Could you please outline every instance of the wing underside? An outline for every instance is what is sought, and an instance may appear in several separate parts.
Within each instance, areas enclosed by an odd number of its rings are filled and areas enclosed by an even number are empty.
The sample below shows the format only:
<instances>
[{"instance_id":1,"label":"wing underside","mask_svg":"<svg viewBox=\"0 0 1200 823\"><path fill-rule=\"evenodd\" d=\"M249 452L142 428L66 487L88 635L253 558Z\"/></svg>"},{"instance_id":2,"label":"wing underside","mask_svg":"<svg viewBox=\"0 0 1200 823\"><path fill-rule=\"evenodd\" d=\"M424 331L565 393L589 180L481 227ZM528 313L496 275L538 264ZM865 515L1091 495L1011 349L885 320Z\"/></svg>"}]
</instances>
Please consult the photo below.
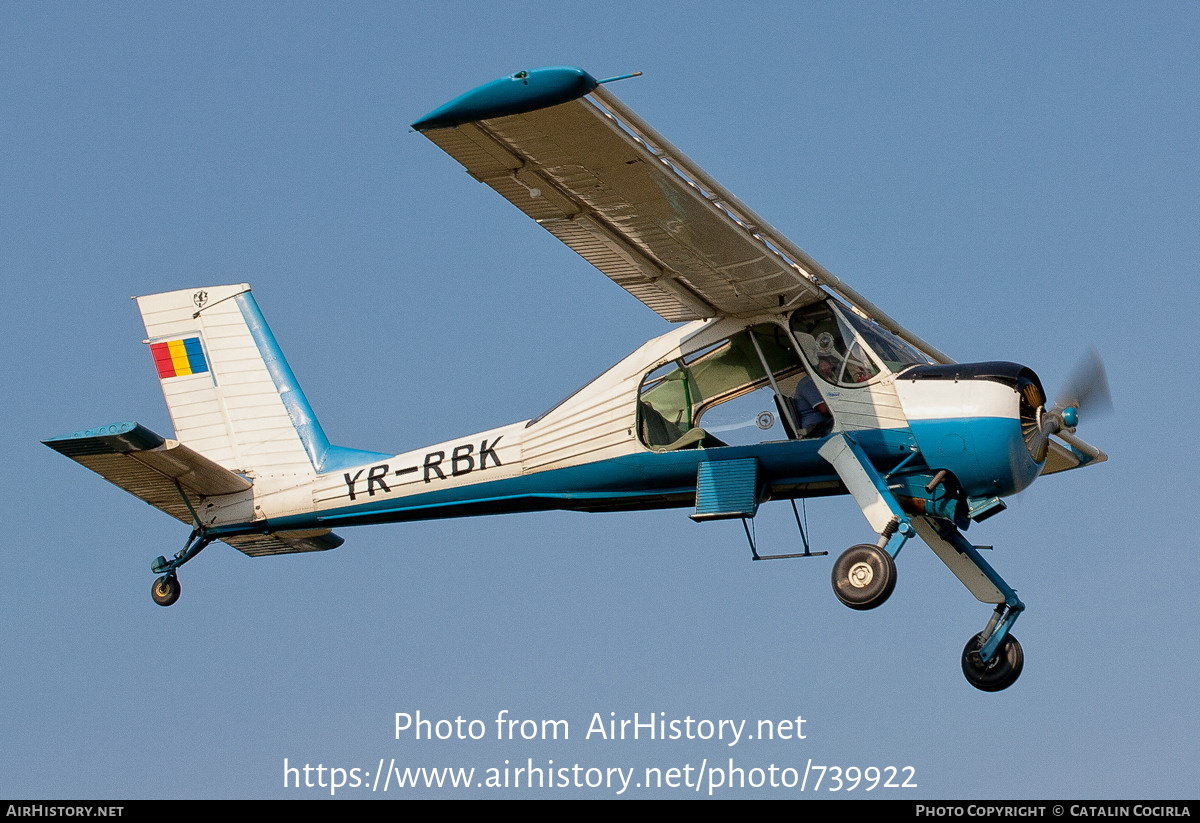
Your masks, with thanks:
<instances>
[{"instance_id":1,"label":"wing underside","mask_svg":"<svg viewBox=\"0 0 1200 823\"><path fill-rule=\"evenodd\" d=\"M465 166L474 177L484 182L664 318L677 321L724 315L752 315L804 304L823 296L818 286L753 232L755 228L699 182L694 171L667 156L614 114L615 100L599 88L589 96L534 111L424 131L425 135Z\"/></svg>"},{"instance_id":2,"label":"wing underside","mask_svg":"<svg viewBox=\"0 0 1200 823\"><path fill-rule=\"evenodd\" d=\"M679 321L722 316L744 317L790 310L833 294L943 363L949 358L910 333L779 233L581 69L555 67L518 73L473 90L413 124L415 128L465 166L471 175L489 186L665 319Z\"/></svg>"}]
</instances>

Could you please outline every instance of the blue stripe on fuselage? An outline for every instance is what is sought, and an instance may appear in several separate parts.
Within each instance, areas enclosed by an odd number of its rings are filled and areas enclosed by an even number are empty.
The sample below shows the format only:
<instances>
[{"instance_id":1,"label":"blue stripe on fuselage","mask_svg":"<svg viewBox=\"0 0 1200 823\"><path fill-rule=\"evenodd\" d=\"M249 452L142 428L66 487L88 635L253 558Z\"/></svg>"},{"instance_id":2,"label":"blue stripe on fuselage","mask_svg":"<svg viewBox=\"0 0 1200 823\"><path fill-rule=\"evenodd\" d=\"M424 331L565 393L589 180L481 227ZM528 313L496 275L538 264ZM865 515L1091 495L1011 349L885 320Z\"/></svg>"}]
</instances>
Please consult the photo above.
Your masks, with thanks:
<instances>
[{"instance_id":1,"label":"blue stripe on fuselage","mask_svg":"<svg viewBox=\"0 0 1200 823\"><path fill-rule=\"evenodd\" d=\"M840 482L831 465L817 454L824 438L660 453L647 451L578 466L536 472L525 475L340 506L308 514L277 518L255 524L254 532L433 519L448 517L565 509L569 510L640 509L689 506L694 502L697 468L704 461L757 458L761 482L777 491L777 496L813 496L840 493ZM910 454L914 441L907 429L861 430L853 434L877 465L885 471ZM213 535L247 532L244 526L213 530Z\"/></svg>"}]
</instances>

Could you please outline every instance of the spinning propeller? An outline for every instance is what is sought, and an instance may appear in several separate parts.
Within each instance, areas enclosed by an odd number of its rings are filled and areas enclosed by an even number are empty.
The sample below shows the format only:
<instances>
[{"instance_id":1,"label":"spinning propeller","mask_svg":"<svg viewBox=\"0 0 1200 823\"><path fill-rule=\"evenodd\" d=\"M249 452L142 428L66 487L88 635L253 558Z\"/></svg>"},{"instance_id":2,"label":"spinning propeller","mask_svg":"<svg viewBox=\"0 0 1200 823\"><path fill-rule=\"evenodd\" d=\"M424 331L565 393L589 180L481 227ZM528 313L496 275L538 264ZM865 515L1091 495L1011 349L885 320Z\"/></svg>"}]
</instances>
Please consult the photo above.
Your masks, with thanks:
<instances>
[{"instance_id":1,"label":"spinning propeller","mask_svg":"<svg viewBox=\"0 0 1200 823\"><path fill-rule=\"evenodd\" d=\"M1022 430L1031 452L1039 462L1044 461L1049 445L1049 438L1052 434L1094 459L1104 457L1103 452L1078 438L1074 433L1084 408L1092 415L1111 411L1113 406L1104 367L1097 351L1093 347L1078 362L1058 398L1052 406L1046 408L1044 397L1036 384L1031 381L1025 382L1020 386Z\"/></svg>"}]
</instances>

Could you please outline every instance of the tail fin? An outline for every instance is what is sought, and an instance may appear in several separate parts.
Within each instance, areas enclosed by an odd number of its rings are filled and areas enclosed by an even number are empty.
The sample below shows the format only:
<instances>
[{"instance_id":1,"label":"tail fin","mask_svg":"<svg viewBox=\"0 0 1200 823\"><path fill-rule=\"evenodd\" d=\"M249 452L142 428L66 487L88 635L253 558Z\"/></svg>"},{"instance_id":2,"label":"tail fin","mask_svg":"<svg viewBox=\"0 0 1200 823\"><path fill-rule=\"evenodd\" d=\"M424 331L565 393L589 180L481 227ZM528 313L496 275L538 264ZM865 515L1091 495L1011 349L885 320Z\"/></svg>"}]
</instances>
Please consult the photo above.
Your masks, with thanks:
<instances>
[{"instance_id":1,"label":"tail fin","mask_svg":"<svg viewBox=\"0 0 1200 823\"><path fill-rule=\"evenodd\" d=\"M227 469L253 476L306 475L374 459L379 455L331 446L254 300L248 283L188 289L136 298L177 439Z\"/></svg>"}]
</instances>

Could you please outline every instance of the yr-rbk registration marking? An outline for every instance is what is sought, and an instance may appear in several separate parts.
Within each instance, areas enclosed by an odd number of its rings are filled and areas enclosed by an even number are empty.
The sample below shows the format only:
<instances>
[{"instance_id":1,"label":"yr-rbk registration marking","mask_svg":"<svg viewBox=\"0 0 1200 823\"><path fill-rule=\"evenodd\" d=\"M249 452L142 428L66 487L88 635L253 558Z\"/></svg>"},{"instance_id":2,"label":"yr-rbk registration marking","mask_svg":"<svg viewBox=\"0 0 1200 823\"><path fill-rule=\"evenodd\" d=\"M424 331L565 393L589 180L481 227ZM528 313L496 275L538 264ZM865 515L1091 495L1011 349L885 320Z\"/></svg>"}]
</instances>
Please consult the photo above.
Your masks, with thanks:
<instances>
[{"instance_id":1,"label":"yr-rbk registration marking","mask_svg":"<svg viewBox=\"0 0 1200 823\"><path fill-rule=\"evenodd\" d=\"M495 450L502 437L496 437L490 443L484 438L477 449L473 443L459 444L452 449L448 458L444 450L436 450L425 453L422 464L405 466L393 469L390 463L377 464L368 468L360 469L352 475L348 472L344 473L349 499L354 501L359 495L374 496L378 493L387 493L391 491L388 480L423 471L423 483L429 483L436 479L445 480L448 476L443 466L447 464L451 476L459 476L502 464ZM365 484L365 488L360 488L360 483Z\"/></svg>"}]
</instances>

